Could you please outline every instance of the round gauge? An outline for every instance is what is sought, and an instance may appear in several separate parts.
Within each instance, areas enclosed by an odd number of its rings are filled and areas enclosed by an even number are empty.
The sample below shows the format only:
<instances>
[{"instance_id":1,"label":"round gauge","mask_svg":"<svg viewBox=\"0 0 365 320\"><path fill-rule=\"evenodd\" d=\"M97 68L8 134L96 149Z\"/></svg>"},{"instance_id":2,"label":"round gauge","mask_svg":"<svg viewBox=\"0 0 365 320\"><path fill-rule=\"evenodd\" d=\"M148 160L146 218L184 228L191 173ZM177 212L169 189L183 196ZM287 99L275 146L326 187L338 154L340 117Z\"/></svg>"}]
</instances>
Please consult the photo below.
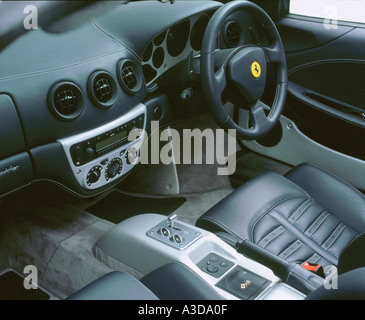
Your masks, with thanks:
<instances>
[{"instance_id":1,"label":"round gauge","mask_svg":"<svg viewBox=\"0 0 365 320\"><path fill-rule=\"evenodd\" d=\"M166 36L166 31L162 33L161 34L154 38L153 43L154 41L155 46L160 46L163 42Z\"/></svg>"},{"instance_id":2,"label":"round gauge","mask_svg":"<svg viewBox=\"0 0 365 320\"><path fill-rule=\"evenodd\" d=\"M153 65L156 69L160 68L163 63L164 59L164 50L160 47L158 47L153 54L152 60L153 64Z\"/></svg>"},{"instance_id":3,"label":"round gauge","mask_svg":"<svg viewBox=\"0 0 365 320\"><path fill-rule=\"evenodd\" d=\"M190 20L186 20L169 29L167 36L166 43L169 55L173 56L171 57L176 57L180 55L184 50L186 46L189 37L190 27Z\"/></svg>"},{"instance_id":4,"label":"round gauge","mask_svg":"<svg viewBox=\"0 0 365 320\"><path fill-rule=\"evenodd\" d=\"M192 29L190 38L190 42L191 46L194 50L199 51L201 50L201 46L205 31L209 21L209 16L205 15L199 18L195 23Z\"/></svg>"},{"instance_id":5,"label":"round gauge","mask_svg":"<svg viewBox=\"0 0 365 320\"><path fill-rule=\"evenodd\" d=\"M152 41L145 49L143 56L143 61L146 62L150 59L152 55L153 48Z\"/></svg>"}]
</instances>

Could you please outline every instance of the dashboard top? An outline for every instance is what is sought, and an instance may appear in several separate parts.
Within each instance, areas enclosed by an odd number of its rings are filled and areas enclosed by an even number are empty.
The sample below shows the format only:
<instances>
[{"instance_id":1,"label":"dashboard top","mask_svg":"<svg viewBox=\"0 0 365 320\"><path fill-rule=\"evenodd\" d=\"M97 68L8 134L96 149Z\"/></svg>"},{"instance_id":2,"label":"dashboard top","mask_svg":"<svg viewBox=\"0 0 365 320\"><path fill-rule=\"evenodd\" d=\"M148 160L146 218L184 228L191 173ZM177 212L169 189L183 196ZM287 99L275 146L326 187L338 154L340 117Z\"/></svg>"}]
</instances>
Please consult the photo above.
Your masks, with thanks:
<instances>
[{"instance_id":1,"label":"dashboard top","mask_svg":"<svg viewBox=\"0 0 365 320\"><path fill-rule=\"evenodd\" d=\"M189 54L199 54L201 41L207 24L211 16L222 4L215 1L178 1L173 4L154 1L142 1L123 4L77 27L61 33L52 33L41 29L31 30L13 42L0 52L0 98L7 103L0 106L0 111L4 123L15 123L0 128L0 139L7 139L9 145L16 141L16 147L8 148L0 153L0 170L2 160L22 152L34 157L43 156L51 151L44 152L46 146L52 146L52 152L58 152L55 143L61 139L89 131L109 123L125 114L157 92L150 85L179 63L188 59ZM249 29L245 24L254 25L248 16L239 16L230 17L218 42L224 47L236 46L253 41ZM33 168L35 179L41 170L52 175L52 163L49 168ZM227 43L223 37L226 33L232 36ZM238 38L236 32L241 33Z\"/></svg>"},{"instance_id":2,"label":"dashboard top","mask_svg":"<svg viewBox=\"0 0 365 320\"><path fill-rule=\"evenodd\" d=\"M96 19L95 24L112 38L121 42L138 55L141 60L144 51L145 45L155 37L160 32L178 22L196 14L219 8L223 4L215 1L178 1L171 5L167 3L156 2L151 3L141 2L135 2L131 3L126 6L122 6Z\"/></svg>"}]
</instances>

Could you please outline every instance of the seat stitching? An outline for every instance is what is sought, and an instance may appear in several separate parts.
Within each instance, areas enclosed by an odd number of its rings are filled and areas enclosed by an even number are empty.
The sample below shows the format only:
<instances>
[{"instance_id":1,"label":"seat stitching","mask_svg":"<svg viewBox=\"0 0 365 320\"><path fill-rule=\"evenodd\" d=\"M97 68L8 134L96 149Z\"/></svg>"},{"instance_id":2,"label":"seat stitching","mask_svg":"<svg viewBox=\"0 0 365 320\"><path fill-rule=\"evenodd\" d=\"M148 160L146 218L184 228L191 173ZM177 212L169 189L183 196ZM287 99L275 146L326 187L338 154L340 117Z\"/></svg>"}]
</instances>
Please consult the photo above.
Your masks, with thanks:
<instances>
[{"instance_id":1,"label":"seat stitching","mask_svg":"<svg viewBox=\"0 0 365 320\"><path fill-rule=\"evenodd\" d=\"M281 225L271 231L260 240L257 244L263 248L264 248L271 242L281 235L281 234L287 230ZM260 245L265 239L266 241L265 245ZM278 232L279 231L281 232ZM279 233L276 233L277 232ZM266 239L267 238L269 239Z\"/></svg>"},{"instance_id":2,"label":"seat stitching","mask_svg":"<svg viewBox=\"0 0 365 320\"><path fill-rule=\"evenodd\" d=\"M292 243L283 250L278 256L285 260L296 251L303 245L303 242L300 240L298 239ZM296 246L289 254L282 256L282 255L286 253L284 252L292 248L298 241L299 243L300 244Z\"/></svg>"},{"instance_id":3,"label":"seat stitching","mask_svg":"<svg viewBox=\"0 0 365 320\"><path fill-rule=\"evenodd\" d=\"M293 213L288 219L288 221L292 223L292 224L296 222L309 207L314 203L313 199L309 198L310 199L306 199ZM309 202L307 206L301 211L299 210L308 202ZM299 216L294 216L298 213L300 213Z\"/></svg>"},{"instance_id":4,"label":"seat stitching","mask_svg":"<svg viewBox=\"0 0 365 320\"><path fill-rule=\"evenodd\" d=\"M342 233L346 227L346 225L341 222L340 222L331 234L324 242L321 247L322 247L327 251L334 243ZM329 244L325 244L330 240L331 240ZM334 255L337 257L340 255ZM333 237L333 239L330 238ZM335 238L334 236L335 234Z\"/></svg>"},{"instance_id":5,"label":"seat stitching","mask_svg":"<svg viewBox=\"0 0 365 320\"><path fill-rule=\"evenodd\" d=\"M305 230L304 234L310 238L323 223L328 217L330 215L326 210L322 210L319 215L311 225ZM310 229L314 228L313 229L313 230Z\"/></svg>"},{"instance_id":6,"label":"seat stitching","mask_svg":"<svg viewBox=\"0 0 365 320\"><path fill-rule=\"evenodd\" d=\"M321 259L321 257L317 252L313 252L315 253L308 259L307 260L308 264L309 262L311 263L315 263Z\"/></svg>"},{"instance_id":7,"label":"seat stitching","mask_svg":"<svg viewBox=\"0 0 365 320\"><path fill-rule=\"evenodd\" d=\"M203 216L198 220L202 221L207 220L205 221L211 222L217 225L222 229L228 233L229 233L235 236L239 239L245 240L235 232L224 224L214 218L207 216ZM275 203L269 207L271 208L265 209L265 210L259 217L255 222L252 228L251 233L251 239L245 239L250 241L253 242L253 234L255 226L266 214L276 206L288 200L299 198L299 196L291 196L293 197L289 197L282 199L276 203Z\"/></svg>"},{"instance_id":8,"label":"seat stitching","mask_svg":"<svg viewBox=\"0 0 365 320\"><path fill-rule=\"evenodd\" d=\"M298 239L302 241L315 252L319 253L318 250L325 251L320 254L322 256L333 264L335 265L337 264L335 260L336 256L334 256L325 250L311 239L309 238L301 231L293 225L289 223L288 222L285 218L281 216L281 214L277 212L277 215L272 215L271 213L273 212L269 212L270 216L274 219L280 223L290 231L294 233ZM317 249L315 248L318 247Z\"/></svg>"},{"instance_id":9,"label":"seat stitching","mask_svg":"<svg viewBox=\"0 0 365 320\"><path fill-rule=\"evenodd\" d=\"M292 196L290 197L289 197L282 199L279 201L275 203L268 208L267 209L265 208L262 210L266 210L261 214L259 216L255 222L252 226L251 233L251 240L252 242L254 238L253 236L255 229L257 225L262 218L271 211L277 206L289 200L291 200L296 198L300 198L303 196ZM281 222L276 219L279 223Z\"/></svg>"}]
</instances>

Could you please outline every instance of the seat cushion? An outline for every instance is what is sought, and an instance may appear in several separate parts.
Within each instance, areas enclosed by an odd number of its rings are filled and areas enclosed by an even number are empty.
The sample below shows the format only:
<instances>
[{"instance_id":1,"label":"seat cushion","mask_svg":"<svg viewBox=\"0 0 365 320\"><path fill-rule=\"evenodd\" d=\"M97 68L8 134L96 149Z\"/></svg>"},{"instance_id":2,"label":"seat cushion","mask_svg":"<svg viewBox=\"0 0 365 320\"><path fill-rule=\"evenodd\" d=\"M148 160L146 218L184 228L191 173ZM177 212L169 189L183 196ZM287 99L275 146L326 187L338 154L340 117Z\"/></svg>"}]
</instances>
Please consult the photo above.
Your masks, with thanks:
<instances>
[{"instance_id":1,"label":"seat cushion","mask_svg":"<svg viewBox=\"0 0 365 320\"><path fill-rule=\"evenodd\" d=\"M247 239L289 262L301 263L303 262L318 263L324 266L329 265L337 265L340 254L349 243L365 230L365 199L361 193L340 179L325 171L311 164L305 164L294 169L285 177L272 173L265 173L253 179L238 189L198 219L197 226L212 231L224 231L238 238Z\"/></svg>"}]
</instances>

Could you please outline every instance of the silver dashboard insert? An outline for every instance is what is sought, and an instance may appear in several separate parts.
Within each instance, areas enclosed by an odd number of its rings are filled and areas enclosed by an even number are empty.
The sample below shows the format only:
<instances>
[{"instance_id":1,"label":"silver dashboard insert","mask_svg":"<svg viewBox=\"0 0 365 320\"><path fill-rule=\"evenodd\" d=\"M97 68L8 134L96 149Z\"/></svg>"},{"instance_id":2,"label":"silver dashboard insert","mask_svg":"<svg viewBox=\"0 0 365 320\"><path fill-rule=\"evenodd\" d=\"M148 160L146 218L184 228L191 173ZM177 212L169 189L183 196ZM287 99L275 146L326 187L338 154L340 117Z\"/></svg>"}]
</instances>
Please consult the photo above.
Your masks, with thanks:
<instances>
[{"instance_id":1,"label":"silver dashboard insert","mask_svg":"<svg viewBox=\"0 0 365 320\"><path fill-rule=\"evenodd\" d=\"M145 132L146 124L146 108L144 104L139 104L133 109L119 118L99 127L86 132L62 139L58 140L65 152L73 173L76 179L83 188L91 190L99 188L119 178L129 172L135 165L137 161L130 161L129 153L138 154L142 144ZM135 129L142 129L142 133L138 138L133 141L128 141L128 134Z\"/></svg>"}]
</instances>

